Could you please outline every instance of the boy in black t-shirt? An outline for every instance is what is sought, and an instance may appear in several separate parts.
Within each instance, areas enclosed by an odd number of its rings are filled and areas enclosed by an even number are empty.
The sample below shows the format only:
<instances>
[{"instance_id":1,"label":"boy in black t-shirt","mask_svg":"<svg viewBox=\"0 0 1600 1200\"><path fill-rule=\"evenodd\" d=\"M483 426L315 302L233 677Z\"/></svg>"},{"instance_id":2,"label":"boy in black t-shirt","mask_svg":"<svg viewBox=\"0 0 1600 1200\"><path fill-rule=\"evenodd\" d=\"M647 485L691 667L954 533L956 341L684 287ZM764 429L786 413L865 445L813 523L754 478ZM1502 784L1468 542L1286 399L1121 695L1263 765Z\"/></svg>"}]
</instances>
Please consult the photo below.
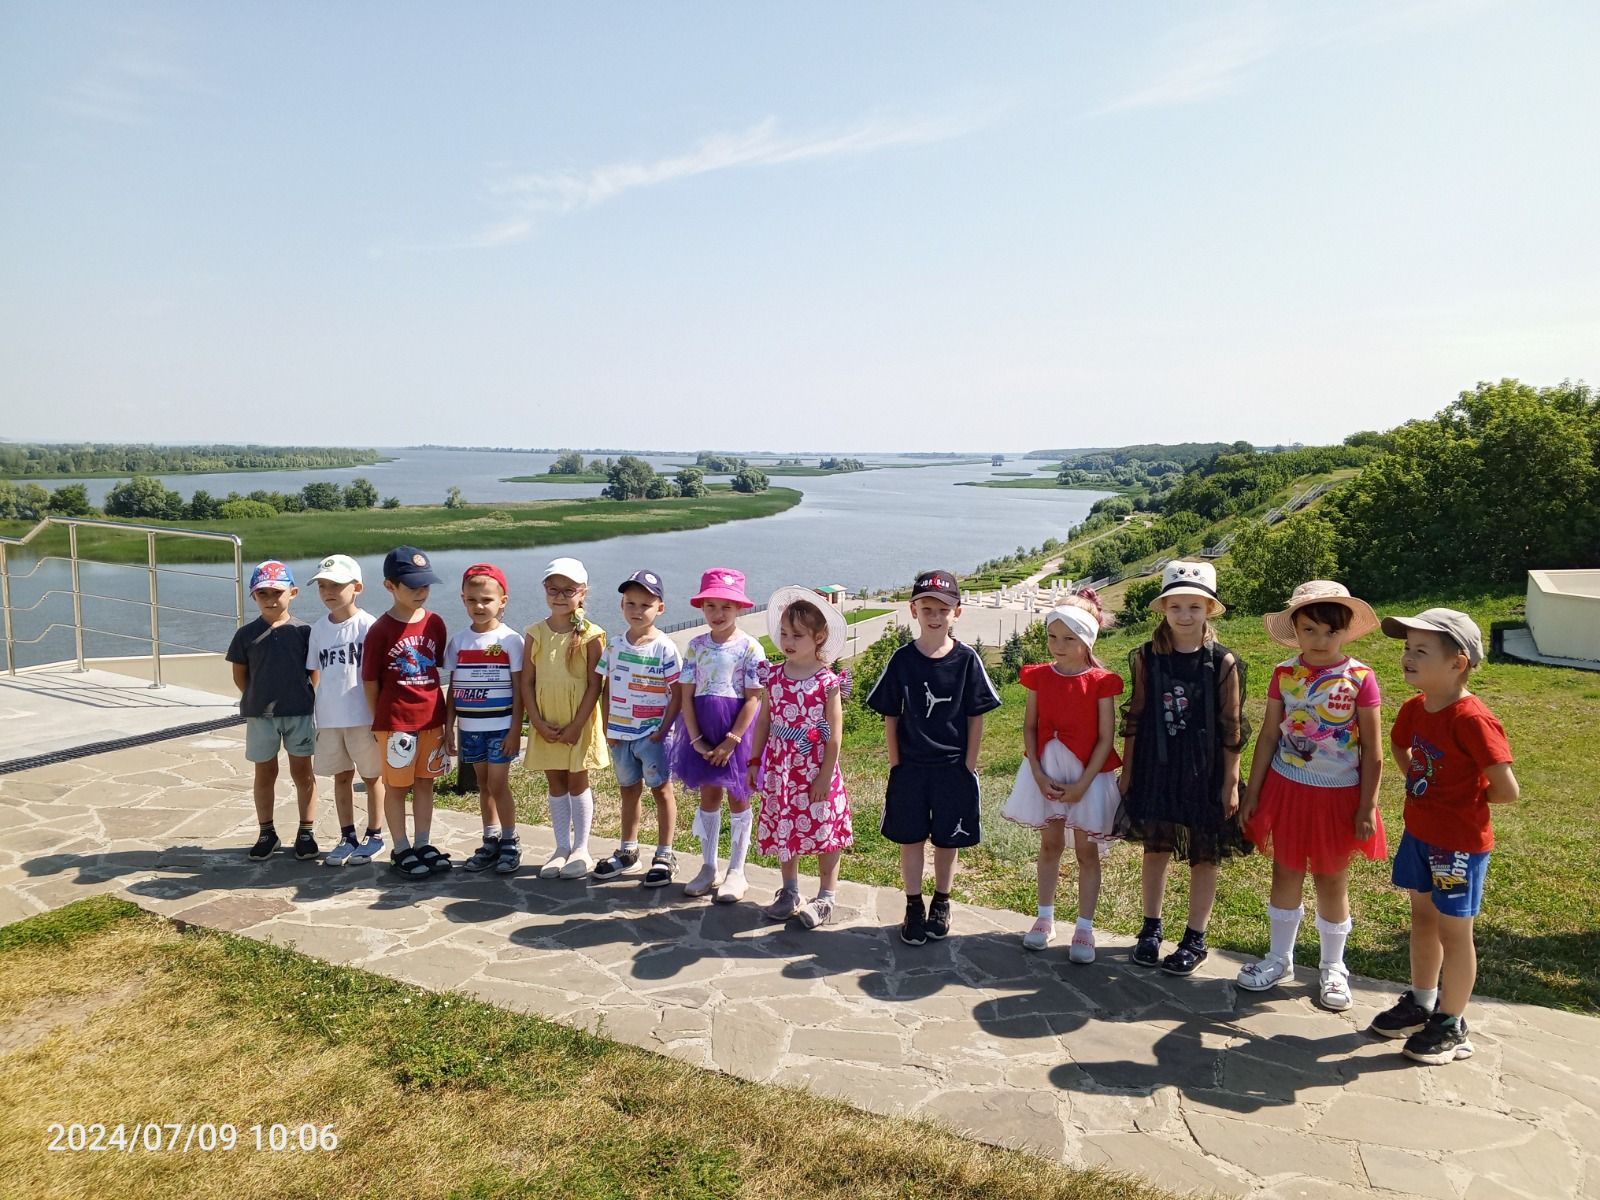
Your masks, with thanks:
<instances>
[{"instance_id":1,"label":"boy in black t-shirt","mask_svg":"<svg viewBox=\"0 0 1600 1200\"><path fill-rule=\"evenodd\" d=\"M920 629L916 639L896 650L866 703L883 716L890 769L881 833L901 846L901 868L908 903L899 936L914 946L949 935L950 891L959 848L979 843L980 787L976 771L985 714L1002 703L976 651L952 638L952 627L960 612L960 593L954 574L931 570L918 576L909 608ZM935 889L932 905L925 912L922 891L925 841L933 841Z\"/></svg>"}]
</instances>

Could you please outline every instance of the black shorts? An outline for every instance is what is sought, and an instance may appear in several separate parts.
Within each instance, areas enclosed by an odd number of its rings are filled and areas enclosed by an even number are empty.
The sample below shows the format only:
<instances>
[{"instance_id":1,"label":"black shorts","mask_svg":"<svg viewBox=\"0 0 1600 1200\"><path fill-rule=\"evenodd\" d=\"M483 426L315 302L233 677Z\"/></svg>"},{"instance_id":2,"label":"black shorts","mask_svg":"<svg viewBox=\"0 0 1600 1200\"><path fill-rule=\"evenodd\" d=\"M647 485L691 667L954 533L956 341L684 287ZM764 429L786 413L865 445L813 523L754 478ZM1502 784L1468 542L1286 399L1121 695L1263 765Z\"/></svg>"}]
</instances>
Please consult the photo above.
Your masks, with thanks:
<instances>
[{"instance_id":1,"label":"black shorts","mask_svg":"<svg viewBox=\"0 0 1600 1200\"><path fill-rule=\"evenodd\" d=\"M880 832L888 840L902 844L917 844L930 839L938 848L962 848L976 845L980 840L980 797L978 776L962 764L932 765L901 763L891 769L886 789L884 813Z\"/></svg>"}]
</instances>

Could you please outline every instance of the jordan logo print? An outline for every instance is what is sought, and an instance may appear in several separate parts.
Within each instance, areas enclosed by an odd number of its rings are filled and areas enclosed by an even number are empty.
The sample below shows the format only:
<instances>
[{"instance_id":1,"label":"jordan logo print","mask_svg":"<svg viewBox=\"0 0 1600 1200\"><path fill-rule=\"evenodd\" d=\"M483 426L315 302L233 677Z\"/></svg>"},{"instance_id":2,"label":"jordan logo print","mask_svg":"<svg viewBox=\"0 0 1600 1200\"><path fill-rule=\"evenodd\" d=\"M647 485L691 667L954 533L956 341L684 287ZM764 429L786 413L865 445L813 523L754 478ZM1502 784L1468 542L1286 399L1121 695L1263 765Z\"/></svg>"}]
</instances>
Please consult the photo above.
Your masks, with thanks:
<instances>
[{"instance_id":1,"label":"jordan logo print","mask_svg":"<svg viewBox=\"0 0 1600 1200\"><path fill-rule=\"evenodd\" d=\"M963 819L958 819L957 823L950 835L951 839L961 837L970 836L964 829Z\"/></svg>"},{"instance_id":2,"label":"jordan logo print","mask_svg":"<svg viewBox=\"0 0 1600 1200\"><path fill-rule=\"evenodd\" d=\"M938 703L949 702L954 698L950 697L939 697L932 693L930 684L925 681L924 686L926 702L925 718L931 719L934 709Z\"/></svg>"}]
</instances>

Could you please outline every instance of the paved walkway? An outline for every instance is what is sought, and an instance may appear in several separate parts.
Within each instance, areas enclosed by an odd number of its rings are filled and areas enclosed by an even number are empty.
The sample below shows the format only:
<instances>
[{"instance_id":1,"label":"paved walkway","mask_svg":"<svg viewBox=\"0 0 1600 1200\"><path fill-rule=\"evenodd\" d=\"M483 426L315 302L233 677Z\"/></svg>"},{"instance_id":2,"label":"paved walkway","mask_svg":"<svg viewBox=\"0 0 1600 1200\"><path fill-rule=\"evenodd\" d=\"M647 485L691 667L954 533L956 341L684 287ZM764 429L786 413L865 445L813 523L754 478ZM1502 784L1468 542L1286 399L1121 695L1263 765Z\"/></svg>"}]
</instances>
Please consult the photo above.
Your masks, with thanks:
<instances>
[{"instance_id":1,"label":"paved walkway","mask_svg":"<svg viewBox=\"0 0 1600 1200\"><path fill-rule=\"evenodd\" d=\"M231 730L0 776L0 923L103 891L115 891L158 913L279 943L431 988L452 988L745 1077L813 1088L871 1110L930 1118L990 1142L1020 1147L1072 1164L1108 1164L1173 1188L1271 1200L1410 1195L1451 1200L1600 1198L1600 1020L1487 1000L1473 1008L1477 1057L1442 1069L1419 1068L1360 1031L1395 989L1355 979L1355 1010L1339 1017L1315 1009L1308 977L1266 999L1234 990L1235 957L1216 953L1195 978L1175 979L1126 965L1127 939L1113 939L1094 967L1068 965L1063 949L1030 956L1019 948L1016 914L957 907L955 937L915 949L891 936L901 906L897 892L844 884L840 924L815 933L764 924L752 903L725 909L682 898L681 890L465 875L413 885L374 867L333 870L280 857L261 865L242 859L254 831L239 734ZM476 841L473 820L441 812L434 840L462 854ZM774 886L774 871L751 870L758 890ZM548 830L536 829L530 845L548 848Z\"/></svg>"}]
</instances>

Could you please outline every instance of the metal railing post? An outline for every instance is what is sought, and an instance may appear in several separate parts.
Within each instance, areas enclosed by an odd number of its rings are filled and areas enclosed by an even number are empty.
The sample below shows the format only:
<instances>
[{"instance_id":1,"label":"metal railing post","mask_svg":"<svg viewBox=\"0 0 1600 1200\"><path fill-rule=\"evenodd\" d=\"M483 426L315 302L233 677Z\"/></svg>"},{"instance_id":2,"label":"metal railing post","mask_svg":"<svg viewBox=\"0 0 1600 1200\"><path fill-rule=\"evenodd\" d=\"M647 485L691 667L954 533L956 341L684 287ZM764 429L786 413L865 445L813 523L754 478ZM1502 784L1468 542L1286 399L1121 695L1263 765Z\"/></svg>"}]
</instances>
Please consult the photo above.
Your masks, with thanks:
<instances>
[{"instance_id":1,"label":"metal railing post","mask_svg":"<svg viewBox=\"0 0 1600 1200\"><path fill-rule=\"evenodd\" d=\"M78 526L71 523L68 527L70 571L71 580L76 660L78 673L86 672L80 580L80 563L78 551Z\"/></svg>"},{"instance_id":2,"label":"metal railing post","mask_svg":"<svg viewBox=\"0 0 1600 1200\"><path fill-rule=\"evenodd\" d=\"M150 637L152 645L152 665L153 681L150 688L157 689L162 687L158 576L156 552L156 532L148 532L147 537L147 558L149 578L150 624Z\"/></svg>"},{"instance_id":3,"label":"metal railing post","mask_svg":"<svg viewBox=\"0 0 1600 1200\"><path fill-rule=\"evenodd\" d=\"M14 676L16 672L15 654L12 621L9 569L7 552L5 544L0 542L0 606L3 610L4 636L6 651L8 674Z\"/></svg>"},{"instance_id":4,"label":"metal railing post","mask_svg":"<svg viewBox=\"0 0 1600 1200\"><path fill-rule=\"evenodd\" d=\"M233 545L235 577L236 623L239 627L244 624L245 614L244 578L242 567L242 541L235 539Z\"/></svg>"}]
</instances>

